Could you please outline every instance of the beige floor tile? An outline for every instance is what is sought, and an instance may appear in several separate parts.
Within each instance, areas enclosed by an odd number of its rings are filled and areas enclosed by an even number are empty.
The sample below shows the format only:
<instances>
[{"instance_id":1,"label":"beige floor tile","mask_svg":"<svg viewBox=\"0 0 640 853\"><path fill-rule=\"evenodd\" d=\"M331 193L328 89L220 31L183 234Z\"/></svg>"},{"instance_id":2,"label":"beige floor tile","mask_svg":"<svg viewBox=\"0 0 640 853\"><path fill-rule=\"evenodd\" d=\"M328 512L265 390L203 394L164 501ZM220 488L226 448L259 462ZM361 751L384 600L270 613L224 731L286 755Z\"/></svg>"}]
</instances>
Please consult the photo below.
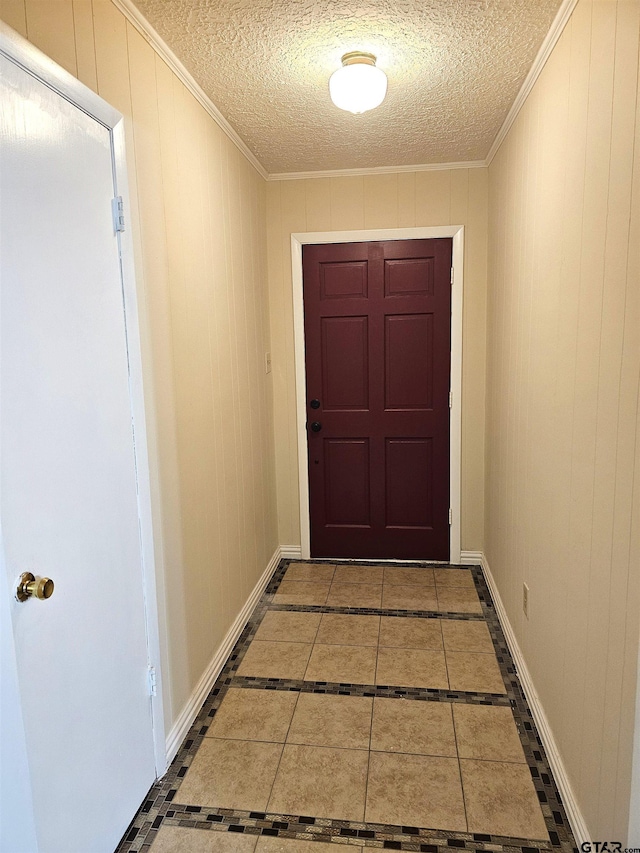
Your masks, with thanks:
<instances>
[{"instance_id":1,"label":"beige floor tile","mask_svg":"<svg viewBox=\"0 0 640 853\"><path fill-rule=\"evenodd\" d=\"M380 607L382 589L382 585L359 583L339 583L333 582L326 602L328 606L343 607L351 607L374 608Z\"/></svg>"},{"instance_id":2,"label":"beige floor tile","mask_svg":"<svg viewBox=\"0 0 640 853\"><path fill-rule=\"evenodd\" d=\"M416 648L421 648L439 650L443 649L442 633L439 619L405 617L389 617L383 616L381 619L379 645L387 647Z\"/></svg>"},{"instance_id":3,"label":"beige floor tile","mask_svg":"<svg viewBox=\"0 0 640 853\"><path fill-rule=\"evenodd\" d=\"M320 582L288 581L282 580L272 601L276 604L323 605L326 601L330 586L330 582Z\"/></svg>"},{"instance_id":4,"label":"beige floor tile","mask_svg":"<svg viewBox=\"0 0 640 853\"><path fill-rule=\"evenodd\" d=\"M313 649L304 677L308 681L315 681L343 683L368 684L374 684L377 653L376 648L357 646L321 645L316 644Z\"/></svg>"},{"instance_id":5,"label":"beige floor tile","mask_svg":"<svg viewBox=\"0 0 640 853\"><path fill-rule=\"evenodd\" d=\"M438 607L435 589L427 586L409 585L394 585L385 583L383 588L382 607L386 609L417 610L436 611Z\"/></svg>"},{"instance_id":6,"label":"beige floor tile","mask_svg":"<svg viewBox=\"0 0 640 853\"><path fill-rule=\"evenodd\" d=\"M374 566L363 566L353 565L343 566L337 565L333 581L341 583L358 583L381 584L383 577L383 568Z\"/></svg>"},{"instance_id":7,"label":"beige floor tile","mask_svg":"<svg viewBox=\"0 0 640 853\"><path fill-rule=\"evenodd\" d=\"M453 651L465 651L481 653L494 653L494 647L487 624L483 621L468 621L448 619L442 619L441 623L445 649Z\"/></svg>"},{"instance_id":8,"label":"beige floor tile","mask_svg":"<svg viewBox=\"0 0 640 853\"><path fill-rule=\"evenodd\" d=\"M176 802L189 805L197 805L233 809L265 811L282 752L282 744L217 739L206 737L203 741L176 795Z\"/></svg>"},{"instance_id":9,"label":"beige floor tile","mask_svg":"<svg viewBox=\"0 0 640 853\"><path fill-rule=\"evenodd\" d=\"M451 704L445 703L396 699L375 698L371 736L371 749L375 751L421 754L426 755L456 757L456 742L452 718Z\"/></svg>"},{"instance_id":10,"label":"beige floor tile","mask_svg":"<svg viewBox=\"0 0 640 853\"><path fill-rule=\"evenodd\" d=\"M511 709L507 707L493 707L454 703L453 711L459 758L466 758L508 762L525 763L525 758Z\"/></svg>"},{"instance_id":11,"label":"beige floor tile","mask_svg":"<svg viewBox=\"0 0 640 853\"><path fill-rule=\"evenodd\" d=\"M369 697L342 696L301 693L287 736L287 743L353 749L369 749L373 699Z\"/></svg>"},{"instance_id":12,"label":"beige floor tile","mask_svg":"<svg viewBox=\"0 0 640 853\"><path fill-rule=\"evenodd\" d=\"M365 750L334 749L286 744L269 801L268 810L280 814L294 814L357 821L363 820L366 789L368 754Z\"/></svg>"},{"instance_id":13,"label":"beige floor tile","mask_svg":"<svg viewBox=\"0 0 640 853\"><path fill-rule=\"evenodd\" d=\"M312 563L290 563L288 568L284 576L284 581L300 581L323 582L330 582L333 578L335 570L335 565L320 564Z\"/></svg>"},{"instance_id":14,"label":"beige floor tile","mask_svg":"<svg viewBox=\"0 0 640 853\"><path fill-rule=\"evenodd\" d=\"M296 705L298 694L281 691L272 691L230 688L215 715L206 736L230 739L284 742Z\"/></svg>"},{"instance_id":15,"label":"beige floor tile","mask_svg":"<svg viewBox=\"0 0 640 853\"><path fill-rule=\"evenodd\" d=\"M548 834L528 765L466 760L460 762L468 823L470 832L548 841Z\"/></svg>"},{"instance_id":16,"label":"beige floor tile","mask_svg":"<svg viewBox=\"0 0 640 853\"><path fill-rule=\"evenodd\" d=\"M449 678L450 689L457 691L473 691L495 693L505 693L504 682L495 655L481 654L466 652L446 652L447 669Z\"/></svg>"},{"instance_id":17,"label":"beige floor tile","mask_svg":"<svg viewBox=\"0 0 640 853\"><path fill-rule=\"evenodd\" d=\"M466 831L467 827L457 758L449 758L372 752L370 756L365 820L369 822L398 825L405 825L454 831Z\"/></svg>"},{"instance_id":18,"label":"beige floor tile","mask_svg":"<svg viewBox=\"0 0 640 853\"><path fill-rule=\"evenodd\" d=\"M323 614L315 642L323 644L377 646L380 624L380 616L370 615Z\"/></svg>"},{"instance_id":19,"label":"beige floor tile","mask_svg":"<svg viewBox=\"0 0 640 853\"><path fill-rule=\"evenodd\" d=\"M304 841L295 839L291 839L268 837L261 837L258 841L256 849L256 853L336 853L337 844L332 843L325 843L313 841ZM345 853L363 853L363 847L349 845L344 847Z\"/></svg>"},{"instance_id":20,"label":"beige floor tile","mask_svg":"<svg viewBox=\"0 0 640 853\"><path fill-rule=\"evenodd\" d=\"M321 613L304 613L281 611L267 611L255 635L254 639L265 641L276 641L313 643L320 623Z\"/></svg>"},{"instance_id":21,"label":"beige floor tile","mask_svg":"<svg viewBox=\"0 0 640 853\"><path fill-rule=\"evenodd\" d=\"M237 671L237 675L270 678L278 678L301 679L304 675L312 648L311 644L261 641L254 640L250 645Z\"/></svg>"},{"instance_id":22,"label":"beige floor tile","mask_svg":"<svg viewBox=\"0 0 640 853\"><path fill-rule=\"evenodd\" d=\"M251 853L255 850L257 838L233 833L211 830L206 830L169 826L162 826L157 835L150 849L154 853Z\"/></svg>"},{"instance_id":23,"label":"beige floor tile","mask_svg":"<svg viewBox=\"0 0 640 853\"><path fill-rule=\"evenodd\" d=\"M461 587L445 586L437 585L438 610L459 613L475 613L482 614L482 609L481 604L475 589L468 589Z\"/></svg>"},{"instance_id":24,"label":"beige floor tile","mask_svg":"<svg viewBox=\"0 0 640 853\"><path fill-rule=\"evenodd\" d=\"M434 587L434 575L432 569L422 568L385 567L384 574L384 582L395 585L413 585Z\"/></svg>"},{"instance_id":25,"label":"beige floor tile","mask_svg":"<svg viewBox=\"0 0 640 853\"><path fill-rule=\"evenodd\" d=\"M380 647L378 653L375 684L380 685L421 687L447 690L449 686L444 653L440 651L413 649L384 648Z\"/></svg>"},{"instance_id":26,"label":"beige floor tile","mask_svg":"<svg viewBox=\"0 0 640 853\"><path fill-rule=\"evenodd\" d=\"M438 585L456 587L461 587L474 589L475 585L473 575L471 571L467 569L441 568L434 569L434 579Z\"/></svg>"}]
</instances>

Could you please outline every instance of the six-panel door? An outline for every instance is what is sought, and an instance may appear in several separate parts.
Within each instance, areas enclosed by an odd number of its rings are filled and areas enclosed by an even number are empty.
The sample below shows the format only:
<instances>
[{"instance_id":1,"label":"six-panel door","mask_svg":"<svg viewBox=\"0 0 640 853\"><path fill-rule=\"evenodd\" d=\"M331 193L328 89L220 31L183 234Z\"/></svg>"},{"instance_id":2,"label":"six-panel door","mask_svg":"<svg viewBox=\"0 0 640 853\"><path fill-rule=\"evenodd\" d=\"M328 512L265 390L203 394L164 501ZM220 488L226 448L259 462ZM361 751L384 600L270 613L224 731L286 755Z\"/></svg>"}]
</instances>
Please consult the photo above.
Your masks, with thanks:
<instances>
[{"instance_id":1,"label":"six-panel door","mask_svg":"<svg viewBox=\"0 0 640 853\"><path fill-rule=\"evenodd\" d=\"M303 257L311 535L311 555L317 557L391 558L449 560L449 405L451 297L450 277L452 246L451 239L436 239L304 246Z\"/></svg>"}]
</instances>

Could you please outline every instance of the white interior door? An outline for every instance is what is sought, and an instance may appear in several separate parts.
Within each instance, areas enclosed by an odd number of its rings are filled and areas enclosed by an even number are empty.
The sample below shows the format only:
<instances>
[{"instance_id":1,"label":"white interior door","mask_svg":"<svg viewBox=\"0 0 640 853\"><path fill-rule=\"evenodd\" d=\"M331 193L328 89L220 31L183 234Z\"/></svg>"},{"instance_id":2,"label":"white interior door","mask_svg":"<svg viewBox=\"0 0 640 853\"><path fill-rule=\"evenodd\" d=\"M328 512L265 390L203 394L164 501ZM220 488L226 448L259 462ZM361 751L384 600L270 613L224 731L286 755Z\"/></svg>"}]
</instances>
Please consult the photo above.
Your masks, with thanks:
<instances>
[{"instance_id":1,"label":"white interior door","mask_svg":"<svg viewBox=\"0 0 640 853\"><path fill-rule=\"evenodd\" d=\"M111 853L155 778L151 708L147 680L147 654L139 518L123 294L118 248L110 210L114 187L111 131L5 57L0 56L0 85L1 395L0 509L6 574L2 595L13 596L17 576L26 571L53 579L56 589L49 600L10 601L18 698L20 703L39 853Z\"/></svg>"}]
</instances>

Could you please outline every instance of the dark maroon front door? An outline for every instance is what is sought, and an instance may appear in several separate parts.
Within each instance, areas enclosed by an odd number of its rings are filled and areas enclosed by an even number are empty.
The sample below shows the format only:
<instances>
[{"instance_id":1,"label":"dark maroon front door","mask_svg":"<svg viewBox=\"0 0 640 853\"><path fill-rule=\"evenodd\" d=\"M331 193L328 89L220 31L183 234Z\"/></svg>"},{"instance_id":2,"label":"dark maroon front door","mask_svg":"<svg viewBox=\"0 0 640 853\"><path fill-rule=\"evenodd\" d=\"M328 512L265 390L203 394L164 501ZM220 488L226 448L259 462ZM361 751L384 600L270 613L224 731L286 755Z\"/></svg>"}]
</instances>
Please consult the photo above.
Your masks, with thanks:
<instances>
[{"instance_id":1,"label":"dark maroon front door","mask_svg":"<svg viewBox=\"0 0 640 853\"><path fill-rule=\"evenodd\" d=\"M387 558L449 560L449 409L452 240L437 239L303 246L303 258L311 535L311 556L319 557Z\"/></svg>"}]
</instances>

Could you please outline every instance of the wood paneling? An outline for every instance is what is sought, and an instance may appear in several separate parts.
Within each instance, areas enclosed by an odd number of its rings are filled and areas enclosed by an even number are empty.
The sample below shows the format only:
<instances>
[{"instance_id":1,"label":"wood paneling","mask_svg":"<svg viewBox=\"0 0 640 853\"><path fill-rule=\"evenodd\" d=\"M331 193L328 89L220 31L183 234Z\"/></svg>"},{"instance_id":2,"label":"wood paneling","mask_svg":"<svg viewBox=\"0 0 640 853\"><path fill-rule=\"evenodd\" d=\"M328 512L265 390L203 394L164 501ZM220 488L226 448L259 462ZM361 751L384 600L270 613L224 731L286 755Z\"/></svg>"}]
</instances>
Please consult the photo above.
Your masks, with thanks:
<instances>
[{"instance_id":1,"label":"wood paneling","mask_svg":"<svg viewBox=\"0 0 640 853\"><path fill-rule=\"evenodd\" d=\"M166 726L171 728L277 546L275 482L270 382L264 371L264 353L270 349L266 284L265 183L145 40L109 0L2 0L0 15L124 114L137 276L148 324L142 329L149 412L151 461L155 477L153 499L158 536L159 586L166 603L161 619Z\"/></svg>"},{"instance_id":2,"label":"wood paneling","mask_svg":"<svg viewBox=\"0 0 640 853\"><path fill-rule=\"evenodd\" d=\"M72 7L74 24L77 73L78 79L94 91L97 91L97 81L94 26L93 21L93 8L91 0L73 0Z\"/></svg>"},{"instance_id":3,"label":"wood paneling","mask_svg":"<svg viewBox=\"0 0 640 853\"><path fill-rule=\"evenodd\" d=\"M490 168L490 206L488 339L486 553L593 838L627 838L640 600L636 572L632 571L633 457L636 432L639 361L638 274L637 229L640 194L631 191L640 169L634 146L640 4L626 0L581 0L529 97ZM522 613L522 582L529 584L529 620Z\"/></svg>"},{"instance_id":4,"label":"wood paneling","mask_svg":"<svg viewBox=\"0 0 640 853\"><path fill-rule=\"evenodd\" d=\"M2 20L26 38L27 36L26 17L25 0L0 0L0 19Z\"/></svg>"},{"instance_id":5,"label":"wood paneling","mask_svg":"<svg viewBox=\"0 0 640 853\"><path fill-rule=\"evenodd\" d=\"M73 9L71 0L57 0L53 3L48 0L26 0L25 8L27 37L38 47L60 65L72 74L76 75L77 69Z\"/></svg>"}]
</instances>

